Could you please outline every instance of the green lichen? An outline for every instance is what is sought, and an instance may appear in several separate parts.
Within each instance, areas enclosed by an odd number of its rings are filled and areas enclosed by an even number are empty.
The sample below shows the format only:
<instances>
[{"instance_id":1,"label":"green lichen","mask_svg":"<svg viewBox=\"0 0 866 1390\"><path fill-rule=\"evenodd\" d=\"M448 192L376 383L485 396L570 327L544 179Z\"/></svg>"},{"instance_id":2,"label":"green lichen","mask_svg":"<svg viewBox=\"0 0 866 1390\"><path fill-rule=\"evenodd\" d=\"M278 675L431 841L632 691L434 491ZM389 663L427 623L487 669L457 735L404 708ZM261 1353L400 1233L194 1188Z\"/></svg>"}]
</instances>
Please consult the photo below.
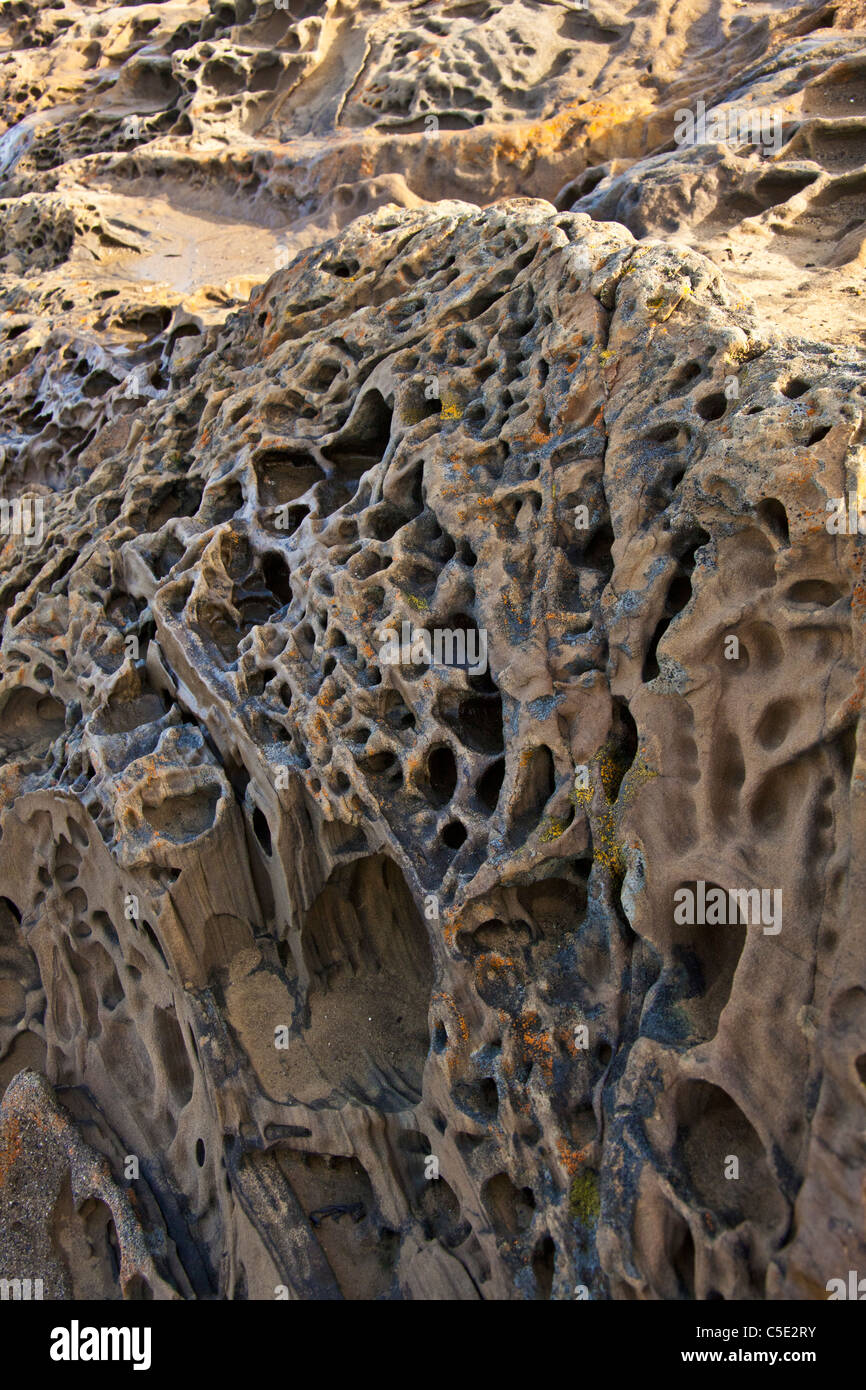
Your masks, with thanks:
<instances>
[{"instance_id":1,"label":"green lichen","mask_svg":"<svg viewBox=\"0 0 866 1390\"><path fill-rule=\"evenodd\" d=\"M597 1223L601 1209L598 1174L594 1170L586 1169L575 1176L569 1188L569 1213L575 1221L586 1227L593 1227Z\"/></svg>"}]
</instances>

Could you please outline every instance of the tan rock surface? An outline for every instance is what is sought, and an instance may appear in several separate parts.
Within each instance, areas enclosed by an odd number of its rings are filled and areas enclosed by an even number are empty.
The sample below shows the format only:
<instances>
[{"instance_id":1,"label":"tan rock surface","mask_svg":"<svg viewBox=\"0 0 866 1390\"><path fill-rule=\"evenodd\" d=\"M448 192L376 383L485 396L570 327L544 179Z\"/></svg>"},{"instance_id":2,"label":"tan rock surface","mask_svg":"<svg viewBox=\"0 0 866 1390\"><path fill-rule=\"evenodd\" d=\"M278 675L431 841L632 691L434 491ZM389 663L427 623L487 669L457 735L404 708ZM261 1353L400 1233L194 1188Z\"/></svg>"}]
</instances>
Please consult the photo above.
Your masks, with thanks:
<instances>
[{"instance_id":1,"label":"tan rock surface","mask_svg":"<svg viewBox=\"0 0 866 1390\"><path fill-rule=\"evenodd\" d=\"M331 1299L824 1298L828 1280L866 1263L862 1182L866 996L862 982L863 538L828 528L829 507L865 493L861 246L859 73L866 36L858 6L673 5L586 11L568 4L341 4L282 9L267 4L5 7L0 72L9 127L0 145L0 463L7 509L23 499L40 532L5 537L0 582L0 1089L0 1127L49 1123L101 1173L96 1189L58 1164L42 1208L29 1187L28 1151L7 1143L0 1176L27 1193L12 1217L0 1196L0 1275L22 1277L16 1220L53 1245L52 1296ZM676 147L675 112L701 100L711 109L785 109L784 144L772 156L721 142ZM679 894L698 885L782 897L779 914L724 926L678 920ZM488 668L420 649L393 665L383 648L402 626L485 641ZM98 1218L97 1258L75 1254Z\"/></svg>"}]
</instances>

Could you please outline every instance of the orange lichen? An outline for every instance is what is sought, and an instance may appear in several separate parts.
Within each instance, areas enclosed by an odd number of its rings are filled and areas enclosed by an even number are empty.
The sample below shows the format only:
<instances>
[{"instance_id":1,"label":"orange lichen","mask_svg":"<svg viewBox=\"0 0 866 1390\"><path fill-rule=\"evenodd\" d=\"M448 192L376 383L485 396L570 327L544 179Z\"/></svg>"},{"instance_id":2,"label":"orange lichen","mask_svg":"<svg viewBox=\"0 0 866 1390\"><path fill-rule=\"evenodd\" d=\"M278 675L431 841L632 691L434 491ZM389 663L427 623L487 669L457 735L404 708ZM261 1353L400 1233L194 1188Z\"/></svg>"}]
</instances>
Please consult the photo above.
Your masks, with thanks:
<instances>
[{"instance_id":1,"label":"orange lichen","mask_svg":"<svg viewBox=\"0 0 866 1390\"><path fill-rule=\"evenodd\" d=\"M7 1180L20 1160L23 1152L23 1144L20 1132L20 1125L16 1116L12 1115L6 1120L3 1130L0 1134L0 1187L4 1186Z\"/></svg>"},{"instance_id":2,"label":"orange lichen","mask_svg":"<svg viewBox=\"0 0 866 1390\"><path fill-rule=\"evenodd\" d=\"M559 1158L564 1169L570 1178L574 1177L579 1170L582 1163L587 1159L588 1149L575 1149L569 1145L565 1138L561 1136L557 1138L556 1145Z\"/></svg>"}]
</instances>

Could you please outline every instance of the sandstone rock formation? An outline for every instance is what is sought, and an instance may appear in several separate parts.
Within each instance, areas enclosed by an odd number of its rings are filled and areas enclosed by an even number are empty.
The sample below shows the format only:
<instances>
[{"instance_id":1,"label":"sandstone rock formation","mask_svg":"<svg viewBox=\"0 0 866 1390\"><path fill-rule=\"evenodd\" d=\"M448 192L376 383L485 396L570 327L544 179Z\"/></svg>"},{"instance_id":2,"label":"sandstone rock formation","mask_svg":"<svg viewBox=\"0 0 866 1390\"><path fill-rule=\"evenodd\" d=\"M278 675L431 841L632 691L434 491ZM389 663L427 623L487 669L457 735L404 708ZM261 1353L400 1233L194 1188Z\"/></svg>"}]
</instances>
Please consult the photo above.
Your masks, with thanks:
<instances>
[{"instance_id":1,"label":"sandstone rock formation","mask_svg":"<svg viewBox=\"0 0 866 1390\"><path fill-rule=\"evenodd\" d=\"M866 1261L862 1181L866 1024L863 960L863 541L827 519L866 489L864 357L856 291L864 227L857 74L866 43L855 4L826 11L731 3L608 10L557 4L241 4L6 8L0 202L2 497L28 521L4 538L0 590L0 1148L0 1276L44 1277L47 1297L489 1299L823 1299L827 1281ZM673 143L674 112L703 94L708 106L790 107L784 146L774 154ZM676 895L712 889L780 893L780 916L722 925L683 922ZM409 654L386 658L387 634L409 632ZM745 254L751 237L769 271L761 282ZM35 1133L53 1136L38 1176Z\"/></svg>"}]
</instances>

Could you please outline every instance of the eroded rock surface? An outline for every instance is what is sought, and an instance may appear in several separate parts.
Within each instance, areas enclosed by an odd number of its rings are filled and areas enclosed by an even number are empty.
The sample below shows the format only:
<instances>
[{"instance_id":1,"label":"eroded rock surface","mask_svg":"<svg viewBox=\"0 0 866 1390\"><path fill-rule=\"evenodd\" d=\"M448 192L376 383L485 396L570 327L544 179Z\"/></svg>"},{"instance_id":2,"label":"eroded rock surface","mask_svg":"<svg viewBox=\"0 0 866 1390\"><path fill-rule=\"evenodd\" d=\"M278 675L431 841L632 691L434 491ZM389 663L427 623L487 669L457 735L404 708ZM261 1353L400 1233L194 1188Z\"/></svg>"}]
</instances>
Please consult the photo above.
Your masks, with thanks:
<instances>
[{"instance_id":1,"label":"eroded rock surface","mask_svg":"<svg viewBox=\"0 0 866 1390\"><path fill-rule=\"evenodd\" d=\"M30 525L3 539L0 615L0 1182L0 1277L44 1277L47 1296L318 1299L825 1298L827 1281L866 1264L862 1183L866 1022L863 962L863 539L827 526L828 506L863 495L865 383L856 290L862 243L858 10L721 3L695 6L411 5L4 7L3 99L12 119L0 143L0 442L3 498L26 506ZM786 109L781 150L673 145L674 113L703 94L713 104ZM677 894L701 886L781 895L778 916L720 926L677 919ZM772 269L758 281L744 251L751 237ZM387 634L406 634L410 650L394 663ZM455 634L488 661L459 660ZM445 655L417 638L449 633ZM792 265L800 286L785 325ZM25 1247L46 1267L18 1269Z\"/></svg>"},{"instance_id":2,"label":"eroded rock surface","mask_svg":"<svg viewBox=\"0 0 866 1390\"><path fill-rule=\"evenodd\" d=\"M170 1260L176 1279L185 1286L183 1271L176 1259L170 1259L164 1233L151 1251L135 1211L137 1195L130 1197L116 1185L105 1157L87 1144L43 1077L24 1069L6 1088L0 1108L0 1227L3 1233L3 1266L30 1284L30 1298L115 1299L119 1288L125 1297L178 1297L158 1271L158 1264Z\"/></svg>"},{"instance_id":3,"label":"eroded rock surface","mask_svg":"<svg viewBox=\"0 0 866 1390\"><path fill-rule=\"evenodd\" d=\"M120 448L109 439L80 460L81 484L46 499L43 547L21 548L5 579L3 867L8 941L34 982L8 1023L7 1075L40 1051L54 1084L83 1088L142 1167L155 1197L181 1192L198 1268L184 1268L196 1294L267 1297L282 1283L297 1296L570 1297L577 1283L599 1296L802 1296L829 1278L854 1227L863 1014L850 876L861 638L856 538L827 533L826 500L857 488L864 391L859 357L762 339L708 261L532 201L479 211L467 205L374 214L276 277L175 369L167 399L141 408ZM690 881L783 890L782 929L677 927L672 894ZM380 635L402 626L486 631L490 671L380 661ZM814 1183L823 1192L820 1230L795 1215ZM729 1153L743 1165L737 1186L723 1177Z\"/></svg>"}]
</instances>

